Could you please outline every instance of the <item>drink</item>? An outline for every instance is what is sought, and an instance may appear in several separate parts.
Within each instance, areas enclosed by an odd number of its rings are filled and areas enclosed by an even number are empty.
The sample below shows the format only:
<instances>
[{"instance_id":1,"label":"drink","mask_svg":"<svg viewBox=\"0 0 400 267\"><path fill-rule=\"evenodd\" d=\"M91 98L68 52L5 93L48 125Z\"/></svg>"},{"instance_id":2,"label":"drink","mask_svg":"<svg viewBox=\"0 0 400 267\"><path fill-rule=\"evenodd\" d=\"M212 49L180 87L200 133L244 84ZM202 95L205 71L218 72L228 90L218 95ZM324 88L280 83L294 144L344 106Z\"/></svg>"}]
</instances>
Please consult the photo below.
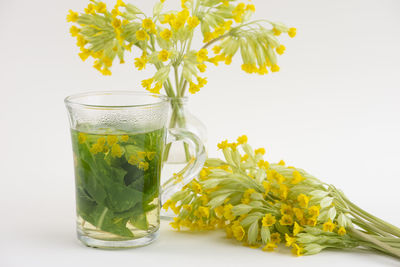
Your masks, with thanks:
<instances>
[{"instance_id":1,"label":"drink","mask_svg":"<svg viewBox=\"0 0 400 267\"><path fill-rule=\"evenodd\" d=\"M78 235L82 238L87 237L91 239L107 241L126 241L144 237L157 231L159 227L159 217L160 203L159 196L162 155L165 139L165 128L142 133L129 133L108 129L93 130L89 133L83 131L71 130L74 156L76 191Z\"/></svg>"}]
</instances>

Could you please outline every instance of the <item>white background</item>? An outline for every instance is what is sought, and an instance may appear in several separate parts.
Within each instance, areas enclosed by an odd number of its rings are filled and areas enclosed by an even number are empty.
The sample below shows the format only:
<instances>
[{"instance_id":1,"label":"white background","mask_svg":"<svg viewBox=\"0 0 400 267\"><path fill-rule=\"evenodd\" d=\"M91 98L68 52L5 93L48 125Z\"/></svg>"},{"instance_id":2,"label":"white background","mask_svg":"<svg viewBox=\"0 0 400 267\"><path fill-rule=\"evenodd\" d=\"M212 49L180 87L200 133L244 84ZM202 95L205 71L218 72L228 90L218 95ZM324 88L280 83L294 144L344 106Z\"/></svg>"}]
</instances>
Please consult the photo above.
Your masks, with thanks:
<instances>
[{"instance_id":1,"label":"white background","mask_svg":"<svg viewBox=\"0 0 400 267\"><path fill-rule=\"evenodd\" d=\"M400 1L381 0L371 1L364 0L332 1L324 0L288 1L252 0L257 8L256 16L284 22L299 29L295 39L282 37L287 50L280 60L281 72L264 76L250 76L242 72L238 61L228 67L208 68L209 83L200 93L190 98L191 110L208 126L210 155L217 155L216 144L224 138L232 139L245 133L254 147L265 146L270 162L285 159L288 164L304 168L316 176L343 189L350 199L366 209L396 225L400 225L399 199L400 125L400 84L399 80L400 42ZM113 77L102 77L88 62L82 63L65 19L68 9L82 10L88 2L75 0L63 1L37 0L4 1L0 0L0 122L1 128L0 177L0 266L154 266L246 266L278 266L282 265L311 266L355 265L364 266L399 265L399 261L381 255L358 252L328 251L315 256L294 258L283 247L279 253L267 253L243 247L225 239L223 233L198 234L176 233L166 224L162 224L161 237L157 242L145 248L119 251L104 251L84 247L75 239L74 218L74 193L72 157L67 117L63 102L65 96L82 91L127 89L140 91L139 83L149 72L140 73L134 70L132 56L127 60L127 64L113 68ZM149 12L155 0L141 1L132 1Z\"/></svg>"}]
</instances>

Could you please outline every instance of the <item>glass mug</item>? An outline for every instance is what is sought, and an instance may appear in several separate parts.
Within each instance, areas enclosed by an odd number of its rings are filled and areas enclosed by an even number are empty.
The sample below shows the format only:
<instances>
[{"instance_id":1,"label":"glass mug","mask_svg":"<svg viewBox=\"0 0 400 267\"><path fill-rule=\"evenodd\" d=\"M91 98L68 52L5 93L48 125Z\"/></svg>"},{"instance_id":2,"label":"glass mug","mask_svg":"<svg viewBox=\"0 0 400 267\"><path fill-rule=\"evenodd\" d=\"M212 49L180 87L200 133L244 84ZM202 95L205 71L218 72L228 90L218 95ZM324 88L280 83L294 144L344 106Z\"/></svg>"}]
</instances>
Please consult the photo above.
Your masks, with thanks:
<instances>
[{"instance_id":1,"label":"glass mug","mask_svg":"<svg viewBox=\"0 0 400 267\"><path fill-rule=\"evenodd\" d=\"M68 110L71 131L74 161L76 194L77 228L78 239L88 246L104 248L126 248L146 245L157 239L160 223L159 215L161 205L197 175L203 166L206 156L204 146L196 135L182 129L166 129L170 105L169 99L164 96L147 93L124 91L113 91L111 92L92 92L73 95L66 98L65 103ZM194 152L194 156L180 173L160 184L161 169L163 164L163 152L166 144L185 140Z\"/></svg>"}]
</instances>

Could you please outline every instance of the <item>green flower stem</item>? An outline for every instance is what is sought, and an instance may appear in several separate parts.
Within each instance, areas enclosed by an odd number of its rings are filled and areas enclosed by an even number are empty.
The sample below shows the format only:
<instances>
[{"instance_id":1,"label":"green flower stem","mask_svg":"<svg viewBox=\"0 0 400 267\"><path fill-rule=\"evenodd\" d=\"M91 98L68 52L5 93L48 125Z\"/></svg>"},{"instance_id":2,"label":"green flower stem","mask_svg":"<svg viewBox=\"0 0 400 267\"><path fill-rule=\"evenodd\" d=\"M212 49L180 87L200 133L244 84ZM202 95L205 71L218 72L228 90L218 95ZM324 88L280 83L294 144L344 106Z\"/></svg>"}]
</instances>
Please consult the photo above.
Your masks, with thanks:
<instances>
[{"instance_id":1,"label":"green flower stem","mask_svg":"<svg viewBox=\"0 0 400 267\"><path fill-rule=\"evenodd\" d=\"M377 249L381 250L381 251L394 256L398 258L400 258L400 249L394 248L387 244L370 235L361 232L361 231L354 229L356 228L351 227L349 230L350 234L359 239L373 244L378 247Z\"/></svg>"}]
</instances>

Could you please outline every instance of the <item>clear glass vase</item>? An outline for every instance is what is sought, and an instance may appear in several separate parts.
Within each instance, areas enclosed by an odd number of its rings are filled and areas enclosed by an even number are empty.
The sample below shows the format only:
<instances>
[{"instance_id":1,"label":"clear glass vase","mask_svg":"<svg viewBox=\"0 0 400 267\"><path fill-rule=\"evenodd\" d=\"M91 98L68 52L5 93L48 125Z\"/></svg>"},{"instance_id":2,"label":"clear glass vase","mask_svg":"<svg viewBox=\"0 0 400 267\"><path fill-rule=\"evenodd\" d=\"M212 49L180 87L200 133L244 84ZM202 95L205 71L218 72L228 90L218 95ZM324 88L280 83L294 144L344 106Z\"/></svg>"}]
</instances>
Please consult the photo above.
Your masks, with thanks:
<instances>
[{"instance_id":1,"label":"clear glass vase","mask_svg":"<svg viewBox=\"0 0 400 267\"><path fill-rule=\"evenodd\" d=\"M179 129L191 131L205 144L207 140L207 130L204 124L189 111L188 106L188 99L185 97L181 98L170 98L171 110L167 127L171 129ZM195 160L195 151L193 151L191 146L185 141L179 141L167 145L164 154L164 161L163 176L165 177L176 176L180 170L184 169L186 165ZM167 211L162 209L160 214L162 219L167 220L172 220L175 215L171 210Z\"/></svg>"},{"instance_id":2,"label":"clear glass vase","mask_svg":"<svg viewBox=\"0 0 400 267\"><path fill-rule=\"evenodd\" d=\"M171 107L171 111L168 124L168 128L179 128L188 130L195 134L205 145L207 142L207 130L205 125L196 117L189 111L188 104L188 97L183 97L181 98L170 98ZM167 147L165 153L166 164L187 164L193 157L193 151L190 150L188 144L183 141L174 143Z\"/></svg>"}]
</instances>

